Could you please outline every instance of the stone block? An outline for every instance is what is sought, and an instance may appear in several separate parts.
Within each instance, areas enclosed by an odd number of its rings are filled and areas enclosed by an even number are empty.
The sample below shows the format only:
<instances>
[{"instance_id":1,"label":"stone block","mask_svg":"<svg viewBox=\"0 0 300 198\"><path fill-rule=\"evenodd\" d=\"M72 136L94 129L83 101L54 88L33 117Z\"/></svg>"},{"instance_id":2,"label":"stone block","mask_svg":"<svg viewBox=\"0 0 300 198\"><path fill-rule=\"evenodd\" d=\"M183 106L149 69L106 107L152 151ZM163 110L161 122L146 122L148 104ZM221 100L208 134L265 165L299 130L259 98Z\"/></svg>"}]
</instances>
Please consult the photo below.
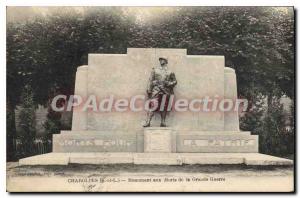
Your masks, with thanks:
<instances>
[{"instance_id":1,"label":"stone block","mask_svg":"<svg viewBox=\"0 0 300 198\"><path fill-rule=\"evenodd\" d=\"M57 165L68 165L69 163L69 154L67 153L46 153L48 154L44 154L30 157L24 158L19 160L19 165Z\"/></svg>"},{"instance_id":2,"label":"stone block","mask_svg":"<svg viewBox=\"0 0 300 198\"><path fill-rule=\"evenodd\" d=\"M168 57L168 67L175 73L178 83L174 91L177 98L191 99L202 98L206 96L213 97L217 94L219 99L224 98L224 73L225 61L224 56L215 56L187 55L187 49L171 49L149 48L128 48L126 54L89 54L88 59L88 64L87 75L82 75L87 78L78 78L77 87L87 87L87 91L82 94L92 95L96 95L98 99L105 99L112 95L116 98L130 98L136 95L146 95L146 89L149 77L153 67L159 64L158 57L163 56ZM85 114L86 124L85 128L88 130L122 130L126 131L139 130L145 118L146 111L136 112L127 111L122 113L113 111L102 113L90 111ZM167 119L167 124L175 129L198 130L224 130L224 113L219 111L215 112L188 112L181 113L171 112ZM160 115L155 115L153 119L153 126L159 126ZM81 74L86 74L85 71Z\"/></svg>"},{"instance_id":3,"label":"stone block","mask_svg":"<svg viewBox=\"0 0 300 198\"><path fill-rule=\"evenodd\" d=\"M182 165L182 158L174 153L173 152L170 156L169 153L155 153L155 155L150 155L154 153L144 153L142 154L135 154L134 157L134 164L140 165L144 164L142 165Z\"/></svg>"},{"instance_id":4,"label":"stone block","mask_svg":"<svg viewBox=\"0 0 300 198\"><path fill-rule=\"evenodd\" d=\"M243 152L248 153L254 153L258 152L258 135L249 135L249 133L239 132L214 132L208 131L204 132L198 131L200 132L186 132L188 131L183 132L177 131L177 143L176 152L189 153L231 153L239 153Z\"/></svg>"},{"instance_id":5,"label":"stone block","mask_svg":"<svg viewBox=\"0 0 300 198\"><path fill-rule=\"evenodd\" d=\"M291 160L258 153L119 153L113 152L115 153L50 153L26 158L19 160L19 165L57 165L80 164L130 164L165 165L179 165L188 164L192 165L197 164L203 165L204 164L210 164L214 165L219 164L240 164L262 166L271 166L276 165L289 166L293 165L293 161Z\"/></svg>"},{"instance_id":6,"label":"stone block","mask_svg":"<svg viewBox=\"0 0 300 198\"><path fill-rule=\"evenodd\" d=\"M292 165L293 163L293 161L288 159L282 158L277 157L264 154L249 154L245 156L245 162L243 162L247 165L266 165L264 166L271 165Z\"/></svg>"},{"instance_id":7,"label":"stone block","mask_svg":"<svg viewBox=\"0 0 300 198\"><path fill-rule=\"evenodd\" d=\"M140 131L138 131L136 135L137 139L137 152L139 153L144 152L144 131L142 130Z\"/></svg>"},{"instance_id":8,"label":"stone block","mask_svg":"<svg viewBox=\"0 0 300 198\"><path fill-rule=\"evenodd\" d=\"M137 150L136 133L125 133L118 131L69 131L69 132L65 131L61 134L57 134L53 135L53 152L136 152Z\"/></svg>"},{"instance_id":9,"label":"stone block","mask_svg":"<svg viewBox=\"0 0 300 198\"><path fill-rule=\"evenodd\" d=\"M216 165L221 164L242 164L244 163L244 159L241 155L241 157L229 157L231 156L226 157L226 156L221 157L217 157L214 155L208 156L202 157L204 156L200 156L194 155L196 156L189 156L183 157L183 164L187 164L191 165L195 164L199 164L203 165L208 164Z\"/></svg>"},{"instance_id":10,"label":"stone block","mask_svg":"<svg viewBox=\"0 0 300 198\"><path fill-rule=\"evenodd\" d=\"M69 163L82 164L132 164L133 162L133 154L131 153L71 153Z\"/></svg>"},{"instance_id":11,"label":"stone block","mask_svg":"<svg viewBox=\"0 0 300 198\"><path fill-rule=\"evenodd\" d=\"M238 99L237 96L237 84L235 70L231 68L227 67L225 67L224 70L224 97L225 99L229 99L233 101L235 101ZM234 110L224 112L224 130L227 131L233 130L234 131L239 131L239 118L238 111L236 111L233 109Z\"/></svg>"},{"instance_id":12,"label":"stone block","mask_svg":"<svg viewBox=\"0 0 300 198\"><path fill-rule=\"evenodd\" d=\"M154 152L159 153L168 153L172 152L172 147L174 150L174 146L171 145L175 143L172 133L172 129L171 128L161 127L149 127L144 129L144 152L149 153L149 152L152 153Z\"/></svg>"},{"instance_id":13,"label":"stone block","mask_svg":"<svg viewBox=\"0 0 300 198\"><path fill-rule=\"evenodd\" d=\"M85 101L88 96L88 90L87 83L86 83L88 80L88 66L86 65L84 65L77 68L75 86L75 91L74 89L75 95L81 96ZM87 130L88 112L84 111L81 110L82 106L81 104L80 106L73 107L72 126L72 130L74 131Z\"/></svg>"}]
</instances>

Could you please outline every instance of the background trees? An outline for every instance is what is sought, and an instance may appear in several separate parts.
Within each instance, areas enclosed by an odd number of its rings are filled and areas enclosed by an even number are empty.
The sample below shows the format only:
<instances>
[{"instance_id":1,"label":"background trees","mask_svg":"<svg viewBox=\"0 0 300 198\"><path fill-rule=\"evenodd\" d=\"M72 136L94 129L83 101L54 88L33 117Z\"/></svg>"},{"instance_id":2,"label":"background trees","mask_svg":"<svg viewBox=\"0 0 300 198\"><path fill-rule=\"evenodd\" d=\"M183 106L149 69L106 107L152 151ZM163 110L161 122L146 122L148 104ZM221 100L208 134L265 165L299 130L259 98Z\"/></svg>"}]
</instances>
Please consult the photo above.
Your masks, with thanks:
<instances>
[{"instance_id":1,"label":"background trees","mask_svg":"<svg viewBox=\"0 0 300 198\"><path fill-rule=\"evenodd\" d=\"M19 114L20 122L20 130L17 136L20 139L22 139L22 148L23 148L18 154L17 152L18 157L28 156L32 153L31 146L33 143L35 135L35 105L33 101L33 92L30 86L31 85L26 85L23 89L21 94L21 98L20 98L22 102L20 106L20 116Z\"/></svg>"},{"instance_id":2,"label":"background trees","mask_svg":"<svg viewBox=\"0 0 300 198\"><path fill-rule=\"evenodd\" d=\"M281 155L293 152L292 143L288 149L285 141L293 139L293 110L289 118L282 117L283 113L282 108L279 102L281 97L286 96L290 98L293 106L294 102L294 16L292 8L250 7L183 7L163 8L147 19L140 19L148 12L147 8L140 8L138 16L137 9L114 7L101 7L74 9L76 8L55 8L47 14L25 20L14 21L7 24L7 125L8 141L15 136L14 111L16 105L25 105L21 95L22 91L27 85L31 87L33 95L32 103L47 105L52 97L57 94L64 94L69 95L73 93L76 68L80 65L87 64L87 53L125 53L128 47L186 48L189 54L225 55L226 65L235 69L237 74L238 88L239 97L249 99L249 110L241 120L241 129L250 130L257 134L261 135L260 147L263 152ZM46 127L50 134L60 129L59 115L54 115L50 110ZM292 130L285 131L286 119L291 119L290 123Z\"/></svg>"}]
</instances>

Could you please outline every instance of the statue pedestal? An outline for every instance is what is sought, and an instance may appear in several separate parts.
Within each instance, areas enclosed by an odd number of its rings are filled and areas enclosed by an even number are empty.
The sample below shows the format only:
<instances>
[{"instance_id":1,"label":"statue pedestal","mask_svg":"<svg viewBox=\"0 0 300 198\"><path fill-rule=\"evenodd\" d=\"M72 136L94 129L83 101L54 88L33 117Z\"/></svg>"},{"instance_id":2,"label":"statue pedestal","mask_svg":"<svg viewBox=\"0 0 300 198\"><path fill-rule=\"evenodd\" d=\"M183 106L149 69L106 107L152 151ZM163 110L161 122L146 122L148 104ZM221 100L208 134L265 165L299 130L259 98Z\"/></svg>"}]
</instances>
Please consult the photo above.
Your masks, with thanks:
<instances>
[{"instance_id":1,"label":"statue pedestal","mask_svg":"<svg viewBox=\"0 0 300 198\"><path fill-rule=\"evenodd\" d=\"M150 127L144 129L144 152L149 153L168 153L175 152L176 148L176 138L174 134L173 133L171 128L163 127Z\"/></svg>"},{"instance_id":2,"label":"statue pedestal","mask_svg":"<svg viewBox=\"0 0 300 198\"><path fill-rule=\"evenodd\" d=\"M292 165L294 161L286 159L271 156L258 153L258 136L249 134L251 132L229 131L193 131L175 130L171 128L157 127L149 127L131 134L127 132L117 131L63 131L59 134L53 135L53 151L54 152L25 158L19 160L19 165L57 165L80 164L123 164L172 165L195 164L235 164L258 165Z\"/></svg>"}]
</instances>

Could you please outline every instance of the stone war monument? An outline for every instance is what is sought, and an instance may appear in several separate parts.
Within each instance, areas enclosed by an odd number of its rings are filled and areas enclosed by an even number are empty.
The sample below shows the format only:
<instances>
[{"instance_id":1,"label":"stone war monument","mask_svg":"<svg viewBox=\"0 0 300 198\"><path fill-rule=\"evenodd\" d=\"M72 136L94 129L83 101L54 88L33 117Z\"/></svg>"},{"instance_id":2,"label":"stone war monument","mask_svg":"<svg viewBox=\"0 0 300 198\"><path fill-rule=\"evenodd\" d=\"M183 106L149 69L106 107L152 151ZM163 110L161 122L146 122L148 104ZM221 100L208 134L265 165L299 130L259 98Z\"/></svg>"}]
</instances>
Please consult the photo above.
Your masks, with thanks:
<instances>
[{"instance_id":1,"label":"stone war monument","mask_svg":"<svg viewBox=\"0 0 300 198\"><path fill-rule=\"evenodd\" d=\"M240 131L238 111L227 111L213 110L217 104L212 101L237 101L237 86L235 70L225 66L225 57L212 55L188 55L186 49L134 48L128 48L126 54L88 54L88 65L79 66L76 75L75 91L74 95L79 95L85 103L73 106L72 130L53 135L53 152L26 158L19 160L19 165L55 165L82 164L148 164L171 165L196 164L235 164L258 165L291 165L293 161L259 153L259 135L253 135L248 131ZM161 57L165 57L168 69L176 76L176 86L172 83L173 89L171 94L174 100L166 104L173 104L172 110L168 112L166 119L162 122L161 115L156 113L152 116L151 125L147 125L147 110L130 110L123 107L132 105L125 102L133 98L135 107L139 108L144 105L142 95L147 99L147 88L152 70L160 64ZM118 109L109 109L106 101L112 97L118 105ZM96 99L98 103L96 107L91 105ZM95 111L102 105L103 112ZM83 106L88 107L86 111L82 111ZM167 83L162 89L172 84ZM166 76L171 76L166 71ZM97 96L91 99L91 95ZM207 106L203 105L207 101Z\"/></svg>"}]
</instances>

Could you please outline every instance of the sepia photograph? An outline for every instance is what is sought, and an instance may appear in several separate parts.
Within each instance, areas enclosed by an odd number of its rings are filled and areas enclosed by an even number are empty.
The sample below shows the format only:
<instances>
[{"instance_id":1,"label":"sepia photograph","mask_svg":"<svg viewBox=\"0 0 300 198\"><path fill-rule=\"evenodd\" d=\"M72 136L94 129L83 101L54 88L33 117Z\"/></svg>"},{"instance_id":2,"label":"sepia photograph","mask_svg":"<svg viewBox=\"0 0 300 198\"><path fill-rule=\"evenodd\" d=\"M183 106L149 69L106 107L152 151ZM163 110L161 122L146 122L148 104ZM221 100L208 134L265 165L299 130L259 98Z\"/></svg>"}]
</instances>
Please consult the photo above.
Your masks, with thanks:
<instances>
[{"instance_id":1,"label":"sepia photograph","mask_svg":"<svg viewBox=\"0 0 300 198\"><path fill-rule=\"evenodd\" d=\"M6 6L6 192L231 192L276 192L295 193L295 161L296 157L295 120L296 93L295 42L295 8L291 6L137 6Z\"/></svg>"}]
</instances>

